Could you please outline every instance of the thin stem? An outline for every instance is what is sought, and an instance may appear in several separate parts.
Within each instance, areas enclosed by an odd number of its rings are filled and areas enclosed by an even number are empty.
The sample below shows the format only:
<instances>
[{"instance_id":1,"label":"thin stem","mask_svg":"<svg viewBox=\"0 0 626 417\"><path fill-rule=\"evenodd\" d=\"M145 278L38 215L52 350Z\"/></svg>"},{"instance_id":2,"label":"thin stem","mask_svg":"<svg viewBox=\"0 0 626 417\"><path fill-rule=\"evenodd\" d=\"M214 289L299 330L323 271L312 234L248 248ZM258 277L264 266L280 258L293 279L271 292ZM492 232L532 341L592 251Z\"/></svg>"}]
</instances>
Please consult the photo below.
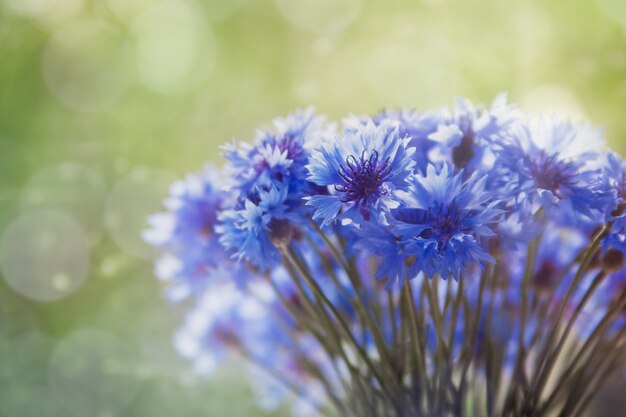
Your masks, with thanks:
<instances>
[{"instance_id":1,"label":"thin stem","mask_svg":"<svg viewBox=\"0 0 626 417\"><path fill-rule=\"evenodd\" d=\"M382 389L388 397L392 405L396 410L400 417L402 412L393 395L387 386L385 382L368 355L357 341L343 317L316 282L308 271L303 270L301 266L295 257L291 248L287 247L282 252L287 261L296 267L307 282L308 285L317 297L318 295L321 301L325 304L335 317L339 324L341 329L350 342L369 369L369 370L377 381Z\"/></svg>"},{"instance_id":2,"label":"thin stem","mask_svg":"<svg viewBox=\"0 0 626 417\"><path fill-rule=\"evenodd\" d=\"M462 371L459 389L461 398L464 398L467 382L467 374L473 359L474 354L473 354L477 339L484 295L487 279L486 277L490 274L490 271L493 266L489 264L487 271L485 271L481 274L477 304L470 331L469 336L465 341L461 360L464 364ZM462 407L459 411L458 407L457 412L462 413Z\"/></svg>"},{"instance_id":3,"label":"thin stem","mask_svg":"<svg viewBox=\"0 0 626 417\"><path fill-rule=\"evenodd\" d=\"M545 371L545 380L548 380L551 372L554 368L554 365L566 341L570 334L572 328L586 304L605 277L607 275L601 270L596 276L584 295L582 299L578 304L574 312L570 318L562 335L554 350L550 353L550 357L547 361L547 367ZM537 389L537 398L541 397L543 385Z\"/></svg>"},{"instance_id":4,"label":"thin stem","mask_svg":"<svg viewBox=\"0 0 626 417\"><path fill-rule=\"evenodd\" d=\"M558 394L570 377L578 367L579 364L582 359L590 350L591 346L592 346L600 341L602 336L614 318L621 310L626 302L626 292L625 290L617 301L615 305L610 308L598 324L592 333L587 339L583 345L579 350L577 354L563 374L561 375L559 382L551 394L541 408L542 411L546 411L555 400Z\"/></svg>"},{"instance_id":5,"label":"thin stem","mask_svg":"<svg viewBox=\"0 0 626 417\"><path fill-rule=\"evenodd\" d=\"M554 342L557 335L564 312L575 290L578 286L593 258L600 247L601 238L603 237L604 233L598 233L594 240L589 244L588 249L583 256L581 263L567 291L565 296L561 301L548 338L541 351L538 357L539 361L536 372L533 378L532 385L534 389L526 401L530 402L530 406L538 401L545 385L547 381L546 368L552 366L547 364L548 352Z\"/></svg>"},{"instance_id":6,"label":"thin stem","mask_svg":"<svg viewBox=\"0 0 626 417\"><path fill-rule=\"evenodd\" d=\"M315 222L313 222L313 227L322 238L336 258L346 273L355 293L354 302L354 306L362 319L366 327L370 330L380 356L385 361L387 365L384 369L388 371L392 378L396 377L399 373L393 361L379 325L373 320L367 307L367 303L363 296L361 289L362 285L356 273L356 268L352 267L348 263L344 261L337 248Z\"/></svg>"},{"instance_id":7,"label":"thin stem","mask_svg":"<svg viewBox=\"0 0 626 417\"><path fill-rule=\"evenodd\" d=\"M409 318L409 331L413 348L413 352L415 355L417 370L417 379L421 380L423 383L429 396L432 395L432 389L425 366L425 353L423 350L423 344L418 332L418 323L414 305L415 301L410 281L406 280L404 287L405 291L403 291L406 308Z\"/></svg>"},{"instance_id":8,"label":"thin stem","mask_svg":"<svg viewBox=\"0 0 626 417\"><path fill-rule=\"evenodd\" d=\"M279 372L274 368L255 360L248 352L240 349L237 352L254 365L259 367L264 372L271 376L277 382L282 385L294 394L297 398L305 398L310 405L321 415L327 416L328 412L317 403L311 400L305 389L290 380L284 375ZM347 415L342 413L342 417ZM343 411L339 410L337 411L341 412Z\"/></svg>"},{"instance_id":9,"label":"thin stem","mask_svg":"<svg viewBox=\"0 0 626 417\"><path fill-rule=\"evenodd\" d=\"M582 399L574 410L572 417L580 417L586 409L600 389L604 386L604 384L612 374L616 373L620 369L619 365L626 359L625 349L617 347L617 343L612 343L608 351L613 353L613 355L607 355L604 357L611 357L604 369L601 373L597 371L600 367L596 368L596 373L599 375L596 379L594 384L588 389L588 393ZM624 333L624 327L619 333ZM614 339L619 341L619 336Z\"/></svg>"},{"instance_id":10,"label":"thin stem","mask_svg":"<svg viewBox=\"0 0 626 417\"><path fill-rule=\"evenodd\" d=\"M302 312L296 308L287 300L279 289L269 276L265 276L277 295L282 304L294 318L298 323L305 324L312 324L316 322L315 320L310 320L301 315ZM327 340L313 325L308 329L318 341L324 350L333 366L336 374L341 376L341 372L333 358L335 357L336 350L327 345ZM335 397L331 390L327 388L327 393L338 409L341 412L344 407ZM295 346L299 348L297 341L297 337L289 332ZM345 382L343 378L340 378L341 383L344 385L344 389L348 392L349 385ZM322 376L318 374L318 377L324 386L328 387L327 383L322 380Z\"/></svg>"}]
</instances>

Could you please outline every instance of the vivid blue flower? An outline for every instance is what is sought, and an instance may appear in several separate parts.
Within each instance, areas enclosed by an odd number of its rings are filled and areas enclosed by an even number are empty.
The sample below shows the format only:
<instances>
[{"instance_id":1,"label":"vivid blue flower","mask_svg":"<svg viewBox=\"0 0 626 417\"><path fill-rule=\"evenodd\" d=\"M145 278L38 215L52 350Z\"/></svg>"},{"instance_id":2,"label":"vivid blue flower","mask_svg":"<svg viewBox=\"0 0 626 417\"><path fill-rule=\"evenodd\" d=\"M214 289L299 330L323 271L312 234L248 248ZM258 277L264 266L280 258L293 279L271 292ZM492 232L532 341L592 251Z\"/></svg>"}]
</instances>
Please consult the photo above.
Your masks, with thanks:
<instances>
[{"instance_id":1,"label":"vivid blue flower","mask_svg":"<svg viewBox=\"0 0 626 417\"><path fill-rule=\"evenodd\" d=\"M445 121L443 112L435 110L422 113L409 109L402 109L396 110L386 109L374 115L371 119L376 125L386 123L398 129L400 139L405 137L410 138L409 147L414 147L416 150L413 156L416 162L417 169L423 170L426 166L433 156L431 152L439 143L429 138L430 135L436 132L439 126ZM352 116L344 120L344 126L349 129L357 129L361 128L367 124L370 118L366 117L356 117Z\"/></svg>"},{"instance_id":2,"label":"vivid blue flower","mask_svg":"<svg viewBox=\"0 0 626 417\"><path fill-rule=\"evenodd\" d=\"M495 261L486 249L486 239L494 235L493 225L499 218L502 212L497 207L500 201L494 198L494 194L485 189L486 177L475 174L463 181L463 171L456 173L446 164L439 171L432 165L428 165L426 175L416 174L408 191L399 193L401 201L400 207L392 211L389 223L405 246L403 253L406 265L414 264L429 277L439 275L445 279L452 277L456 280L469 265ZM402 279L408 277L396 277Z\"/></svg>"},{"instance_id":3,"label":"vivid blue flower","mask_svg":"<svg viewBox=\"0 0 626 417\"><path fill-rule=\"evenodd\" d=\"M320 219L325 226L338 219L348 223L361 224L372 217L396 207L398 203L395 192L406 188L415 163L412 157L416 149L408 147L409 138L400 138L397 129L386 123L377 126L371 121L359 129L346 129L342 136L312 152L308 169L307 179L315 184L329 188L329 195L314 195L307 198L307 204L315 208L313 219Z\"/></svg>"},{"instance_id":4,"label":"vivid blue flower","mask_svg":"<svg viewBox=\"0 0 626 417\"><path fill-rule=\"evenodd\" d=\"M366 251L380 258L380 263L377 267L374 276L375 280L387 279L385 287L388 289L397 283L402 284L406 278L413 279L419 272L419 265L416 261L415 254L407 253L407 248L411 246L411 239L405 239L402 233L402 224L398 222L394 222L390 225L384 225L378 222L373 221L358 229L354 245L358 249Z\"/></svg>"},{"instance_id":5,"label":"vivid blue flower","mask_svg":"<svg viewBox=\"0 0 626 417\"><path fill-rule=\"evenodd\" d=\"M600 150L604 143L601 132L586 123L576 125L553 116L539 118L526 123L517 124L510 136L501 140L496 147L497 159L497 174L502 180L514 185L511 189L512 195L517 201L526 200L532 205L534 212L541 208L546 211L554 209L569 210L580 215L592 217L594 210L602 208L607 203L601 180L601 171L597 162L601 155Z\"/></svg>"},{"instance_id":6,"label":"vivid blue flower","mask_svg":"<svg viewBox=\"0 0 626 417\"><path fill-rule=\"evenodd\" d=\"M310 108L306 110L299 110L289 115L285 118L278 118L274 120L275 131L258 131L256 137L255 144L251 145L247 143L235 143L224 145L224 156L228 161L227 169L232 180L232 187L244 197L249 193L268 189L273 186L288 189L290 194L294 194L298 197L306 183L305 179L306 171L305 166L308 160L310 149L318 144L323 136L331 133L333 127L328 127L323 124L323 117L315 115L314 110Z\"/></svg>"},{"instance_id":7,"label":"vivid blue flower","mask_svg":"<svg viewBox=\"0 0 626 417\"><path fill-rule=\"evenodd\" d=\"M143 238L149 243L156 247L160 254L159 259L156 264L156 275L171 284L167 292L172 299L181 299L198 292L206 285L214 270L221 265L227 256L219 242L215 229L218 221L218 213L223 207L226 194L220 190L221 180L212 166L207 166L201 174L190 174L183 180L175 182L170 189L170 196L163 202L168 211L154 215L148 218L151 228L143 232Z\"/></svg>"}]
</instances>

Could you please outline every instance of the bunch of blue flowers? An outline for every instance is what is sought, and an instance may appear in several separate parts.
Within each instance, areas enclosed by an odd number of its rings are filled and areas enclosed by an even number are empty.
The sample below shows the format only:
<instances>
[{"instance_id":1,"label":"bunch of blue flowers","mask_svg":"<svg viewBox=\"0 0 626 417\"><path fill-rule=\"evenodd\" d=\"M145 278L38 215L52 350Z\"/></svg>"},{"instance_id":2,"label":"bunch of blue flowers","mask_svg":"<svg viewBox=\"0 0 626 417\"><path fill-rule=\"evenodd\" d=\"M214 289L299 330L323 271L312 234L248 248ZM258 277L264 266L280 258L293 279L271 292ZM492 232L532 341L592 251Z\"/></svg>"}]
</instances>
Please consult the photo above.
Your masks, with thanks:
<instances>
[{"instance_id":1,"label":"bunch of blue flowers","mask_svg":"<svg viewBox=\"0 0 626 417\"><path fill-rule=\"evenodd\" d=\"M164 212L152 216L144 238L160 251L155 274L167 282L167 296L190 307L187 319L174 338L177 349L192 361L198 373L211 374L232 352L246 358L261 405L272 408L289 400L296 416L415 417L506 417L581 416L608 376L626 363L626 162L605 148L601 131L585 123L573 123L549 114L531 118L500 95L489 107L459 99L453 108L421 113L409 110L385 111L369 117L350 116L338 127L308 109L275 120L272 131L258 131L252 144L234 142L223 147L226 166L221 170L211 167L174 184Z\"/></svg>"}]
</instances>

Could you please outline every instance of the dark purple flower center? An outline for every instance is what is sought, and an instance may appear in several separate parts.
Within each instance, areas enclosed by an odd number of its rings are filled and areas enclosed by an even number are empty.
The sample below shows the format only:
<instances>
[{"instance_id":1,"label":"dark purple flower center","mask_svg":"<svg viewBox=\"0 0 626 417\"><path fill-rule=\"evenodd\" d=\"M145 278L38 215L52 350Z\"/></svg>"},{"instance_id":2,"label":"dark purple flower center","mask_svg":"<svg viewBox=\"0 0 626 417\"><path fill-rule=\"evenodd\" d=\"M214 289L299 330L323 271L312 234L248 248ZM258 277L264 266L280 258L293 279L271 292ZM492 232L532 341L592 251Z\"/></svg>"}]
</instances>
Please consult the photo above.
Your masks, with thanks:
<instances>
[{"instance_id":1,"label":"dark purple flower center","mask_svg":"<svg viewBox=\"0 0 626 417\"><path fill-rule=\"evenodd\" d=\"M475 141L473 132L469 131L464 132L462 139L459 145L452 150L452 158L454 163L458 168L462 168L466 167L475 155Z\"/></svg>"},{"instance_id":2,"label":"dark purple flower center","mask_svg":"<svg viewBox=\"0 0 626 417\"><path fill-rule=\"evenodd\" d=\"M303 148L299 140L295 136L291 135L287 135L277 141L277 146L281 152L287 151L287 155L288 159L296 161L306 156Z\"/></svg>"},{"instance_id":3,"label":"dark purple flower center","mask_svg":"<svg viewBox=\"0 0 626 417\"><path fill-rule=\"evenodd\" d=\"M473 129L472 120L466 116L461 116L458 121L458 126L463 134L461 141L458 146L452 150L452 159L456 167L460 168L465 168L474 157L476 153L476 135Z\"/></svg>"},{"instance_id":4,"label":"dark purple flower center","mask_svg":"<svg viewBox=\"0 0 626 417\"><path fill-rule=\"evenodd\" d=\"M258 176L265 172L265 171L269 170L269 165L267 161L261 154L256 154L253 158L252 164L255 175Z\"/></svg>"},{"instance_id":5,"label":"dark purple flower center","mask_svg":"<svg viewBox=\"0 0 626 417\"><path fill-rule=\"evenodd\" d=\"M381 186L388 177L392 170L388 158L384 161L380 161L378 152L374 151L368 157L364 150L359 158L351 155L346 158L345 163L340 167L338 172L344 183L335 186L335 190L343 194L341 197L341 202L356 202L360 205L366 204L374 198L378 197L382 193Z\"/></svg>"},{"instance_id":6,"label":"dark purple flower center","mask_svg":"<svg viewBox=\"0 0 626 417\"><path fill-rule=\"evenodd\" d=\"M434 239L438 241L440 250L444 248L449 240L461 229L461 225L463 218L463 213L459 206L454 201L450 204L443 204L437 203L426 211L424 215L424 222L431 226L420 234L420 237L428 239Z\"/></svg>"},{"instance_id":7,"label":"dark purple flower center","mask_svg":"<svg viewBox=\"0 0 626 417\"><path fill-rule=\"evenodd\" d=\"M565 198L561 195L560 190L563 185L571 185L571 181L574 176L574 171L573 163L559 160L557 154L548 155L542 150L531 163L530 173L537 187L541 189L549 190L555 195L560 198Z\"/></svg>"},{"instance_id":8,"label":"dark purple flower center","mask_svg":"<svg viewBox=\"0 0 626 417\"><path fill-rule=\"evenodd\" d=\"M398 211L397 215L400 220L406 223L420 225L425 225L426 227L417 237L437 241L439 249L445 249L449 240L458 232L469 233L469 231L463 224L464 219L472 213L462 210L453 200L450 204L436 203L429 209L406 209Z\"/></svg>"},{"instance_id":9,"label":"dark purple flower center","mask_svg":"<svg viewBox=\"0 0 626 417\"><path fill-rule=\"evenodd\" d=\"M287 135L282 137L271 136L263 140L261 144L261 148L268 146L278 150L282 153L287 152L287 159L294 162L293 167L303 167L307 156L301 142L298 137L291 135ZM257 177L269 172L269 174L274 180L283 181L285 173L280 170L275 170L271 172L271 167L265 156L258 151L252 158L253 173Z\"/></svg>"}]
</instances>

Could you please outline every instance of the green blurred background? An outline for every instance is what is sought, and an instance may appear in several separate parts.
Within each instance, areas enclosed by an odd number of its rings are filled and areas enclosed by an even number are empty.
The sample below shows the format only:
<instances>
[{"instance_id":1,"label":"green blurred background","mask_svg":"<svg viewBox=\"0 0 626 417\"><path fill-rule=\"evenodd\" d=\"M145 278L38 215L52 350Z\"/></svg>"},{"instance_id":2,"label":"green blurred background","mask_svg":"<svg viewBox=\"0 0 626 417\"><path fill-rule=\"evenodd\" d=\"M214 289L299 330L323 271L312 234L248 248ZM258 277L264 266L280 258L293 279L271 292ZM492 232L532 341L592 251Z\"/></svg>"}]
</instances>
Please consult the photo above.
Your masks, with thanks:
<instances>
[{"instance_id":1,"label":"green blurred background","mask_svg":"<svg viewBox=\"0 0 626 417\"><path fill-rule=\"evenodd\" d=\"M200 169L206 160L218 161L218 145L235 138L249 139L256 128L296 107L312 105L335 120L349 113L364 113L398 105L420 108L450 104L457 95L488 102L503 90L530 112L550 110L604 126L612 148L626 152L626 2L622 0L537 0L533 1L411 0L0 0L0 259L4 279L0 279L0 417L110 417L263 416L255 406L250 388L241 380L241 366L230 364L209 382L194 376L188 363L177 357L170 340L186 306L172 306L162 299L162 285L152 276L151 251L139 238L147 214L158 210L170 182L184 173Z\"/></svg>"}]
</instances>

